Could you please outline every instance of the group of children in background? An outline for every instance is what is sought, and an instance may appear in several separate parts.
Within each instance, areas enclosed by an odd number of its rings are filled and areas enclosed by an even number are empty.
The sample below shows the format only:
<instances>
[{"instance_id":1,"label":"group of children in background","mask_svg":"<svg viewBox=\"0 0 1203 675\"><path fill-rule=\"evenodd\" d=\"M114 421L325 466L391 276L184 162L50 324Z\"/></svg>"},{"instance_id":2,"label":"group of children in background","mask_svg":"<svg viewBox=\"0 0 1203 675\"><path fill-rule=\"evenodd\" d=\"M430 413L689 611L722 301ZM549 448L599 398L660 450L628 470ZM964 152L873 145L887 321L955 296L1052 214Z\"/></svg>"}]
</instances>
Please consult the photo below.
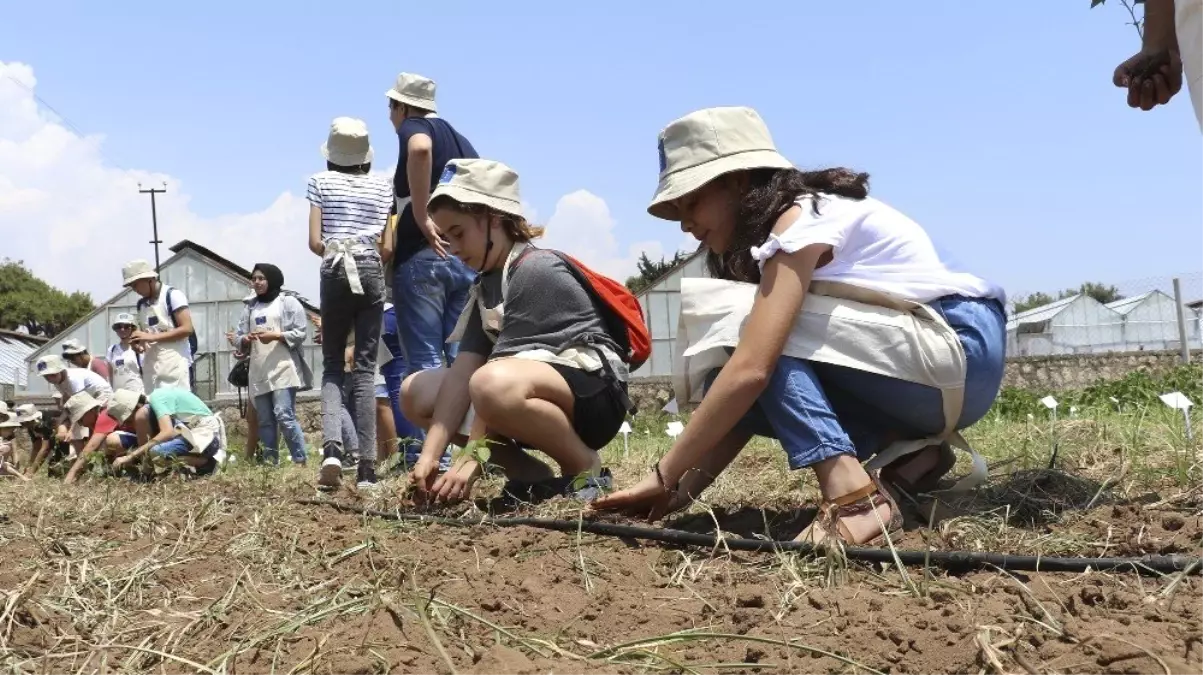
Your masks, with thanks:
<instances>
[{"instance_id":1,"label":"group of children in background","mask_svg":"<svg viewBox=\"0 0 1203 675\"><path fill-rule=\"evenodd\" d=\"M765 123L751 108L707 108L671 122L658 136L659 181L648 213L677 223L707 250L710 279L683 281L677 397L701 405L672 448L642 481L616 494L598 453L615 437L630 410L628 375L647 358L650 341L637 302L625 288L560 252L534 247L543 230L525 219L517 172L500 162L479 158L471 144L436 113L435 84L404 72L385 96L402 147L394 180L371 174L373 153L365 123L351 118L335 119L322 150L327 169L309 179L309 249L320 258L322 455L318 488L337 490L345 470L355 470L358 490L375 486L377 463L399 435L416 440L406 463L418 501L464 500L487 469L505 474L505 495L526 502L561 495L593 500L592 508L658 518L694 500L757 434L778 438L792 468L813 468L822 494L820 517L799 538L865 543L901 525L896 496L932 490L953 467L953 446L966 448L958 432L984 416L1000 388L1004 356L1005 297L1001 289L955 266L917 223L869 195L868 175L841 168L802 172L777 151ZM145 457L174 460L198 474L209 473L224 453L224 431L215 415L188 390L190 319L184 295L160 283L149 264L137 260L125 268L125 283L139 294L138 317L120 316L107 364L74 343L36 367L63 394L62 412L52 420L23 406L0 417L0 437L23 425L39 443L38 457L65 442L78 454L69 481L92 453L104 453L118 470ZM305 463L305 442L295 415L296 392L313 384L299 348L306 335L306 314L297 299L282 293L283 275L276 266L255 266L246 311L230 340L249 362L248 384L257 418L258 441L272 454L280 428L294 462ZM558 472L528 452L537 448L557 465ZM451 445L469 449L447 461ZM418 428L392 429L394 419ZM399 412L388 395L399 389Z\"/></svg>"}]
</instances>

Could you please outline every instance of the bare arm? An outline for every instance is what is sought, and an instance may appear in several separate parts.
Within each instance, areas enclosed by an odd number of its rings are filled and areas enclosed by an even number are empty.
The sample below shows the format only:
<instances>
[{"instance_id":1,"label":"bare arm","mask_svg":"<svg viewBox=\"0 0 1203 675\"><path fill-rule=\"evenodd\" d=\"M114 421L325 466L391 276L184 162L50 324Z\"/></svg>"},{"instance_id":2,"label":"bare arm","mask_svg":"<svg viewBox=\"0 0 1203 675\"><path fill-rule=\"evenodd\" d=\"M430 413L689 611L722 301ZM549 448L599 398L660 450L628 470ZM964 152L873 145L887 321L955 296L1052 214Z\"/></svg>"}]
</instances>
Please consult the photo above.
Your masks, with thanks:
<instances>
[{"instance_id":1,"label":"bare arm","mask_svg":"<svg viewBox=\"0 0 1203 675\"><path fill-rule=\"evenodd\" d=\"M431 193L430 184L433 162L431 137L427 134L419 133L410 137L407 146L407 176L412 202L412 210L415 221L420 224L424 223L428 218L427 205Z\"/></svg>"},{"instance_id":2,"label":"bare arm","mask_svg":"<svg viewBox=\"0 0 1203 675\"><path fill-rule=\"evenodd\" d=\"M1142 44L1146 50L1178 49L1175 21L1175 0L1144 0L1144 11Z\"/></svg>"},{"instance_id":3,"label":"bare arm","mask_svg":"<svg viewBox=\"0 0 1203 675\"><path fill-rule=\"evenodd\" d=\"M486 363L486 357L471 352L461 352L449 369L441 384L436 399L431 426L427 433L422 450L422 458L436 464L439 458L457 433L471 404L468 387L469 381L473 373Z\"/></svg>"},{"instance_id":4,"label":"bare arm","mask_svg":"<svg viewBox=\"0 0 1203 675\"><path fill-rule=\"evenodd\" d=\"M689 469L702 466L701 458L715 448L747 412L766 387L795 322L819 259L831 249L826 245L812 245L792 254L778 253L766 263L753 306L734 353L713 384L687 427L661 462L660 468L667 485L674 485ZM782 216L774 230L779 233L796 220L799 207L795 206Z\"/></svg>"},{"instance_id":5,"label":"bare arm","mask_svg":"<svg viewBox=\"0 0 1203 675\"><path fill-rule=\"evenodd\" d=\"M107 434L97 433L92 433L84 447L66 475L64 482L67 484L71 484L75 482L79 474L86 465L91 455L99 449L107 437Z\"/></svg>"},{"instance_id":6,"label":"bare arm","mask_svg":"<svg viewBox=\"0 0 1203 675\"><path fill-rule=\"evenodd\" d=\"M318 206L312 203L309 214L309 227L308 242L309 250L320 257L325 255L325 247L321 237L322 209Z\"/></svg>"},{"instance_id":7,"label":"bare arm","mask_svg":"<svg viewBox=\"0 0 1203 675\"><path fill-rule=\"evenodd\" d=\"M158 423L159 433L142 445L115 462L113 467L118 467L127 464L144 455L153 447L159 443L169 440L177 436L178 434L172 424L171 417L168 415L159 416Z\"/></svg>"}]
</instances>

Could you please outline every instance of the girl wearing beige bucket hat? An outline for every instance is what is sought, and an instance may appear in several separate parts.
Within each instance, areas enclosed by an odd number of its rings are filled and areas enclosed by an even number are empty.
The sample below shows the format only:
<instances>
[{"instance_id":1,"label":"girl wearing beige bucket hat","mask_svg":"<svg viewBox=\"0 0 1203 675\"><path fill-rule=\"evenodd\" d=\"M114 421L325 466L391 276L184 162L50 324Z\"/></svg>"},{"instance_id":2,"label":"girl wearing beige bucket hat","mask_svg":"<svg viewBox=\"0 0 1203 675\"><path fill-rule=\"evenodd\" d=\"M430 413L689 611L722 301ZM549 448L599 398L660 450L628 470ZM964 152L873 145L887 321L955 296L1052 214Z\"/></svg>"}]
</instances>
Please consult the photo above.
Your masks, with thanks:
<instances>
[{"instance_id":1,"label":"girl wearing beige bucket hat","mask_svg":"<svg viewBox=\"0 0 1203 675\"><path fill-rule=\"evenodd\" d=\"M1002 290L960 269L939 252L921 226L868 194L868 176L842 168L801 172L779 153L757 112L739 107L703 109L670 123L659 136L660 178L649 211L653 216L676 221L707 248L710 279L683 279L675 379L678 400L701 402L691 421L650 475L634 486L595 502L594 508L657 517L688 504L731 462L754 434L778 438L792 468L813 467L824 499L817 519L798 538L815 543L832 536L853 544L869 542L902 523L896 501L880 480L879 467L893 485L914 493L931 490L952 465L950 443L967 449L957 432L985 415L999 389L1003 370L1005 317ZM972 479L985 471L978 457Z\"/></svg>"},{"instance_id":2,"label":"girl wearing beige bucket hat","mask_svg":"<svg viewBox=\"0 0 1203 675\"><path fill-rule=\"evenodd\" d=\"M13 441L17 429L22 428L17 413L11 410L0 414L0 476L6 476L16 478L23 481L29 480L20 469L17 463L15 448Z\"/></svg>"},{"instance_id":3,"label":"girl wearing beige bucket hat","mask_svg":"<svg viewBox=\"0 0 1203 675\"><path fill-rule=\"evenodd\" d=\"M465 452L441 478L437 476L438 461L449 442L461 445L488 438L489 462L502 468L509 480L503 491L510 497L527 501L563 494L588 500L610 484L609 472L602 468L598 451L616 435L625 417L627 366L593 295L585 286L571 262L554 251L533 248L529 243L543 233L524 219L515 171L492 160L468 159L451 161L429 201L429 211L448 241L451 252L480 275L451 339L460 341L460 354L450 366L411 374L402 384L402 402L406 417L429 431L411 478L422 498L449 502L467 497L482 469L480 456ZM523 447L540 449L559 465L562 476L554 479L551 469L525 452Z\"/></svg>"},{"instance_id":4,"label":"girl wearing beige bucket hat","mask_svg":"<svg viewBox=\"0 0 1203 675\"><path fill-rule=\"evenodd\" d=\"M366 448L358 463L358 484L365 490L375 486L376 439L374 381L385 293L384 265L392 255L393 238L384 236L393 199L391 185L387 179L369 174L373 154L365 122L346 117L333 120L323 153L327 160L327 170L310 177L308 192L310 204L309 248L323 259L320 270L320 302L322 326L323 375L321 388L322 406L323 462L319 469L318 488L331 491L341 485L341 472L349 449L344 446L342 432L344 380L349 376L354 399L352 410L360 448ZM354 328L355 370L344 375L342 355ZM268 439L268 418L262 414L261 438Z\"/></svg>"}]
</instances>

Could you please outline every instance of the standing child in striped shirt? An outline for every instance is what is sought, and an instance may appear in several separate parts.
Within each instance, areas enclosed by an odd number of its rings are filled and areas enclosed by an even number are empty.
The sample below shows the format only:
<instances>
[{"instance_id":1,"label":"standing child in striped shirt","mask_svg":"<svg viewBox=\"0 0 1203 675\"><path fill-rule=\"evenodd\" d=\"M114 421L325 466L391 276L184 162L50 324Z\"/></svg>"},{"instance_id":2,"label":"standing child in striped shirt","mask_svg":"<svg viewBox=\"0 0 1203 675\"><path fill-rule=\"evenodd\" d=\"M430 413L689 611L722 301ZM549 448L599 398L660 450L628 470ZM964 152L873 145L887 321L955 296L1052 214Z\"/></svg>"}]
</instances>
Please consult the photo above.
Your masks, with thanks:
<instances>
[{"instance_id":1,"label":"standing child in striped shirt","mask_svg":"<svg viewBox=\"0 0 1203 675\"><path fill-rule=\"evenodd\" d=\"M372 155L366 124L356 119L341 117L333 121L327 143L322 147L328 170L312 176L307 194L311 205L309 224L309 250L322 257L320 295L323 338L322 426L324 459L319 474L319 489L334 490L340 485L344 451L341 430L342 392L344 381L343 358L349 335L354 331L354 365L350 385L353 415L361 455L357 468L359 489L375 488L376 432L374 383L384 298L383 262L392 256L392 242L390 237L380 246L392 203L392 187L387 179L370 175Z\"/></svg>"}]
</instances>

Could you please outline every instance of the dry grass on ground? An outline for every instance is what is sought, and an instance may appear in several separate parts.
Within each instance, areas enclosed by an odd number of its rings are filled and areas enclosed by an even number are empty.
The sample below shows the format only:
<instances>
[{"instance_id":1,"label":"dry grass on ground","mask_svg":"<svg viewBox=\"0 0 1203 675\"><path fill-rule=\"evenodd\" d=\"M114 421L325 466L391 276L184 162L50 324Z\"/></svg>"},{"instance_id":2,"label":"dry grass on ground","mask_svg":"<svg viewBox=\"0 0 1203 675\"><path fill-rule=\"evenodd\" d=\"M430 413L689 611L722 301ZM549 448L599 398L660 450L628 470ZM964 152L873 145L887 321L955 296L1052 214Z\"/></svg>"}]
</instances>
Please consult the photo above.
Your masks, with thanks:
<instances>
[{"instance_id":1,"label":"dry grass on ground","mask_svg":"<svg viewBox=\"0 0 1203 675\"><path fill-rule=\"evenodd\" d=\"M951 576L936 568L900 570L823 557L670 548L614 539L527 529L455 528L383 521L294 503L314 496L311 471L236 466L212 480L141 485L96 478L72 488L42 477L29 484L0 483L0 667L6 672L279 672L984 672L1199 672L1203 667L1203 585L1198 577L980 572ZM994 466L990 484L973 495L915 509L909 529L894 541L899 548L1103 556L1201 552L1200 446L1184 438L1180 419L1157 409L1060 421L1009 422L992 417L973 430L971 440ZM809 521L815 488L803 473L789 473L775 443L758 440L695 506L669 524L686 529L789 539ZM624 456L620 440L605 451L621 485L638 479L668 446L662 418L640 419ZM370 499L346 489L337 499L369 507L409 509L399 476ZM540 506L536 513L575 519L580 505L561 501ZM483 501L446 510L443 514L484 518ZM1057 468L1047 469L1056 446Z\"/></svg>"}]
</instances>

